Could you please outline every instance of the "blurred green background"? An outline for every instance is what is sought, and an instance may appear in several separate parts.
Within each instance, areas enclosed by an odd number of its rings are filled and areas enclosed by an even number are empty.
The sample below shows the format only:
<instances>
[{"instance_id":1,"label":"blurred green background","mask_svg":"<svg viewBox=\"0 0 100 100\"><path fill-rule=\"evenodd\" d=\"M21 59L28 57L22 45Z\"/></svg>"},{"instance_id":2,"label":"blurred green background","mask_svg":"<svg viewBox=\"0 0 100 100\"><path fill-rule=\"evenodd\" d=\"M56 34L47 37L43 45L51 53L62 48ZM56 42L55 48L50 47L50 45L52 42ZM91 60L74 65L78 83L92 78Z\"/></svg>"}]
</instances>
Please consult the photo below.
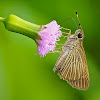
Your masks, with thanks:
<instances>
[{"instance_id":1,"label":"blurred green background","mask_svg":"<svg viewBox=\"0 0 100 100\"><path fill-rule=\"evenodd\" d=\"M98 0L48 0L50 1L44 0L0 0L0 16L2 17L6 17L11 14L14 14L28 21L38 24L44 25L48 23L53 20L55 20L59 23L65 19L68 18L73 17L76 21L78 25L78 22L75 14L75 10L77 10L79 15L80 20L85 34L84 44L84 48L86 53L89 71L90 77L90 85L89 89L85 91L79 90L73 88L65 81L60 79L57 74L53 72L53 68L57 59L60 55L56 53L54 54L47 54L47 56L41 58L39 55L35 55L37 52L37 47L34 41L31 39L25 36L11 32L5 29L3 23L0 22L0 100L100 100L100 46L100 1ZM76 29L74 22L72 20L68 20L62 24L62 26L68 28L72 29L72 33L74 33ZM66 40L60 40L64 42Z\"/></svg>"}]
</instances>

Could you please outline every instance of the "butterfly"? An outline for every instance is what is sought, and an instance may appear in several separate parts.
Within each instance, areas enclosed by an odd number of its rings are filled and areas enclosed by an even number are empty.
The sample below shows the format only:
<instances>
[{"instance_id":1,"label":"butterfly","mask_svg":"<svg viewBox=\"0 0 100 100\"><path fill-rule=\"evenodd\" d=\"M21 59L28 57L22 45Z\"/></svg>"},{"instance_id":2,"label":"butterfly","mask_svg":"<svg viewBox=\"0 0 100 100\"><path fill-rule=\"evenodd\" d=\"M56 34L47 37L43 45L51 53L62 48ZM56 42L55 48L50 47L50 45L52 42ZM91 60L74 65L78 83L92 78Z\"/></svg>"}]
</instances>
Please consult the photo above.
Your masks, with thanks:
<instances>
[{"instance_id":1,"label":"butterfly","mask_svg":"<svg viewBox=\"0 0 100 100\"><path fill-rule=\"evenodd\" d=\"M89 85L89 75L87 63L85 52L83 46L84 33L79 21L79 25L81 29L77 29L75 32L75 34L71 35L71 31L72 30L61 27L62 29L69 30L69 33L65 33L68 34L67 38L68 36L67 40L63 46L62 45L62 50L61 54L58 59L56 63L54 68L53 69L54 72L57 72L57 70L60 77L61 78L64 80L65 80L73 87L79 89L84 90L88 89ZM76 13L77 17L78 17L77 11ZM56 51L59 52L61 51ZM77 19L79 20L79 18Z\"/></svg>"}]
</instances>

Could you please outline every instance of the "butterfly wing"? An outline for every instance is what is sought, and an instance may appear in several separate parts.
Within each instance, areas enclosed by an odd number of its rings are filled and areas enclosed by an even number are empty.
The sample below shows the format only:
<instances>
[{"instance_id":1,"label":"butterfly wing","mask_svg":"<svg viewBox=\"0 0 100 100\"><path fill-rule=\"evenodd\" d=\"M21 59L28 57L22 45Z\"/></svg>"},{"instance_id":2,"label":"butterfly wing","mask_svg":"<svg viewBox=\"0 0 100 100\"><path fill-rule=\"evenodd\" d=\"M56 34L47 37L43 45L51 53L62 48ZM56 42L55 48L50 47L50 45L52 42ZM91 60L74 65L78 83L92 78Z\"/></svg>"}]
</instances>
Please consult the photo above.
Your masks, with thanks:
<instances>
[{"instance_id":1,"label":"butterfly wing","mask_svg":"<svg viewBox=\"0 0 100 100\"><path fill-rule=\"evenodd\" d=\"M63 52L57 61L55 67L54 66L54 71L60 70L59 71L60 77L67 81L69 84L76 88L84 90L88 89L89 85L89 76L88 67L87 65L85 53L83 47L77 48L77 47L71 50Z\"/></svg>"}]
</instances>

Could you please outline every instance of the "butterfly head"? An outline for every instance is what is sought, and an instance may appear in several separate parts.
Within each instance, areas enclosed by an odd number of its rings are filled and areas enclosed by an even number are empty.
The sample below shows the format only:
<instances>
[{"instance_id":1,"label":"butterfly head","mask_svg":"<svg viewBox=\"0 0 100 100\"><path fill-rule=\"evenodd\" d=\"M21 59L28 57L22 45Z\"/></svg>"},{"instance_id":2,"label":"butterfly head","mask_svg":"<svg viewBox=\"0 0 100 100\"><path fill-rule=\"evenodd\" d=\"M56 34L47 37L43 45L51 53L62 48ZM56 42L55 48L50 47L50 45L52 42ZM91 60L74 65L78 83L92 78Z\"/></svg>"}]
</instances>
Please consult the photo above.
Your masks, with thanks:
<instances>
[{"instance_id":1,"label":"butterfly head","mask_svg":"<svg viewBox=\"0 0 100 100\"><path fill-rule=\"evenodd\" d=\"M82 29L79 29L75 31L75 34L71 35L69 38L70 41L82 41L84 38L84 33Z\"/></svg>"},{"instance_id":2,"label":"butterfly head","mask_svg":"<svg viewBox=\"0 0 100 100\"><path fill-rule=\"evenodd\" d=\"M77 39L82 40L83 40L84 36L84 33L82 29L77 29L79 30L76 30L74 35Z\"/></svg>"}]
</instances>

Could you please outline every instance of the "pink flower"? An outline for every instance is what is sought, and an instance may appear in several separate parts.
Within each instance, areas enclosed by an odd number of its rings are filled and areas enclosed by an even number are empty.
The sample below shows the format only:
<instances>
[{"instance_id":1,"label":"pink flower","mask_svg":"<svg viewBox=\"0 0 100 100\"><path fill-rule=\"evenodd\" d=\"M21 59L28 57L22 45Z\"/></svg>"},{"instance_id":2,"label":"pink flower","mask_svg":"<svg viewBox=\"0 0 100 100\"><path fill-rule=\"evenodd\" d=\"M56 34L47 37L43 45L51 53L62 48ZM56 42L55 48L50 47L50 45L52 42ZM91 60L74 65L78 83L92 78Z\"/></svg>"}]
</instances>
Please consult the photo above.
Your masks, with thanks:
<instances>
[{"instance_id":1,"label":"pink flower","mask_svg":"<svg viewBox=\"0 0 100 100\"><path fill-rule=\"evenodd\" d=\"M56 45L56 41L59 41L59 37L61 37L62 33L60 30L60 24L59 26L55 20L46 25L43 26L47 27L41 31L38 32L39 36L40 34L41 40L37 40L38 46L38 54L44 56L50 51L53 51L55 49Z\"/></svg>"}]
</instances>

